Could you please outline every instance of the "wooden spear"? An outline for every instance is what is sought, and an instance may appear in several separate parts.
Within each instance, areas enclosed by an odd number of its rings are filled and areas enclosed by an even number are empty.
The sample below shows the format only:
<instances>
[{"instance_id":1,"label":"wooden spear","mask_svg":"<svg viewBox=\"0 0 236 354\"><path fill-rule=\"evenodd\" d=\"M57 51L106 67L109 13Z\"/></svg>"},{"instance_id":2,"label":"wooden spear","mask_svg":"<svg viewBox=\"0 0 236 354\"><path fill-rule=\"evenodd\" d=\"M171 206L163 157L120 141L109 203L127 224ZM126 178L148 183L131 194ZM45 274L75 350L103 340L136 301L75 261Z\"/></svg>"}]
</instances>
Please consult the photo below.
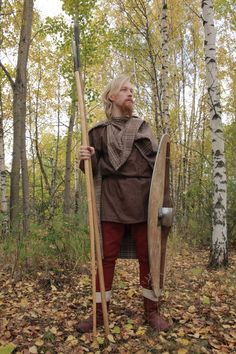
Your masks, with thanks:
<instances>
[{"instance_id":1,"label":"wooden spear","mask_svg":"<svg viewBox=\"0 0 236 354\"><path fill-rule=\"evenodd\" d=\"M89 224L90 233L91 255L92 286L93 312L93 335L96 336L96 268L95 255L96 255L101 294L103 317L106 336L109 334L109 327L105 289L101 253L99 232L94 187L92 171L91 160L84 160L86 183L86 187L88 204ZM89 146L86 114L82 80L80 67L79 34L78 25L76 21L74 21L74 39L73 44L74 66L79 108L80 112L81 122L82 145Z\"/></svg>"}]
</instances>

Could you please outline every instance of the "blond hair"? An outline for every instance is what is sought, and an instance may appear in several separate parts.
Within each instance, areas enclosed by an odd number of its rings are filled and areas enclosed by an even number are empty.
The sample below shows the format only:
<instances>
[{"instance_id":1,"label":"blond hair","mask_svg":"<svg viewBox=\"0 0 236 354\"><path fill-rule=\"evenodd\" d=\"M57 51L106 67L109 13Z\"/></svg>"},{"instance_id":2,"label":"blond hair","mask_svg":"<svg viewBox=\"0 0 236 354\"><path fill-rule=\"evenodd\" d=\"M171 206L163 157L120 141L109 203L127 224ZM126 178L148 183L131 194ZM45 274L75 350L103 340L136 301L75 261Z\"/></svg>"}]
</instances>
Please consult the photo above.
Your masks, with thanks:
<instances>
[{"instance_id":1,"label":"blond hair","mask_svg":"<svg viewBox=\"0 0 236 354\"><path fill-rule=\"evenodd\" d=\"M112 103L111 98L110 100L111 95L117 94L122 86L127 82L130 82L130 77L125 75L121 75L115 78L106 86L102 95L102 99L104 107L105 113L108 119L110 119L112 116Z\"/></svg>"}]
</instances>

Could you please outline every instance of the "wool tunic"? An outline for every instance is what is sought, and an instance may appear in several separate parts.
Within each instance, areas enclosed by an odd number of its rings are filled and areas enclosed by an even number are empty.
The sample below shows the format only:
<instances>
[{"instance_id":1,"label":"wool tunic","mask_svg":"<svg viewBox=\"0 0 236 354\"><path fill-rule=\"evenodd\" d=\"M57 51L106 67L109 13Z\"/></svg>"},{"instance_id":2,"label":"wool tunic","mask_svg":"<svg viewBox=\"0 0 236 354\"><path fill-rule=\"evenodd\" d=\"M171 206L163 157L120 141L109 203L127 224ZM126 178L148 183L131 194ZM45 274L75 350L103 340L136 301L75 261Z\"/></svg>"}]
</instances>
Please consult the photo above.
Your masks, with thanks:
<instances>
[{"instance_id":1,"label":"wool tunic","mask_svg":"<svg viewBox=\"0 0 236 354\"><path fill-rule=\"evenodd\" d=\"M147 136L139 138L133 145L128 157L122 165L117 170L113 165L109 156L108 138L107 131L107 125L99 125L90 130L89 135L90 145L95 148L95 154L92 158L92 162L93 172L95 177L99 169L102 178L100 216L101 221L117 222L127 224L139 223L147 221L147 214L149 193L153 167L156 154L156 142L147 123L142 122L142 126L145 125L145 132L148 131ZM152 138L155 142L148 154L148 158L142 150L143 139L150 139L150 146L152 146ZM126 119L116 132L120 134L122 142L122 130L124 130L128 121ZM122 155L123 151L119 151L118 146L118 154ZM122 145L119 149L122 150Z\"/></svg>"}]
</instances>

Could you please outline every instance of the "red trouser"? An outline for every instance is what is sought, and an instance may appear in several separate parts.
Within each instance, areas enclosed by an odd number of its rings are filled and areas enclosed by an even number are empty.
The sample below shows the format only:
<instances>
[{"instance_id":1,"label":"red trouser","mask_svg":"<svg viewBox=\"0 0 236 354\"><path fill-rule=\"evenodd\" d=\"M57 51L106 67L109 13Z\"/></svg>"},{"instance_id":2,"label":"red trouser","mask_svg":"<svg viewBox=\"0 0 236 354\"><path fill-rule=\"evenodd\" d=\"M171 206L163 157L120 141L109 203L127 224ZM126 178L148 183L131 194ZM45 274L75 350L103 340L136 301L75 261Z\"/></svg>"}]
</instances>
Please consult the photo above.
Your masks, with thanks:
<instances>
[{"instance_id":1,"label":"red trouser","mask_svg":"<svg viewBox=\"0 0 236 354\"><path fill-rule=\"evenodd\" d=\"M119 254L123 236L125 232L125 228L129 226L131 235L135 241L137 257L139 262L140 274L140 285L144 288L151 289L150 275L150 271L148 257L147 229L147 223L140 223L127 225L119 223L109 222L102 222L103 246L103 268L104 274L105 290L107 291L111 290L115 267L115 264ZM96 282L96 291L100 293L100 288L98 275L97 273Z\"/></svg>"}]
</instances>

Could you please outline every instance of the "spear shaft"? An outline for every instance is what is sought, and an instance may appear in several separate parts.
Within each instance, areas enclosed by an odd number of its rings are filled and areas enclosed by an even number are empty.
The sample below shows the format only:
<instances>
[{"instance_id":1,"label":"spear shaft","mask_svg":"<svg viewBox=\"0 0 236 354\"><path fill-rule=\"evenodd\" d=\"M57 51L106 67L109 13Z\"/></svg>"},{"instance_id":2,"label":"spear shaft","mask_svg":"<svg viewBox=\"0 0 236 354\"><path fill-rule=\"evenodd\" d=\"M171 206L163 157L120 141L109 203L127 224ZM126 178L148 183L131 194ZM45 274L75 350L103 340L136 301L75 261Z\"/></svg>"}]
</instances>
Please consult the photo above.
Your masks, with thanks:
<instances>
[{"instance_id":1,"label":"spear shaft","mask_svg":"<svg viewBox=\"0 0 236 354\"><path fill-rule=\"evenodd\" d=\"M109 326L105 291L104 278L101 253L99 231L94 188L91 159L84 161L88 205L89 223L90 234L91 256L92 287L93 309L93 333L96 337L96 259L97 261L97 265L100 287L104 326L106 335L109 335ZM74 35L73 50L74 58L75 76L80 114L81 122L82 144L85 146L89 146L89 142L87 125L86 112L84 98L84 94L81 73L80 67L79 42L79 34L77 21L74 21Z\"/></svg>"}]
</instances>

